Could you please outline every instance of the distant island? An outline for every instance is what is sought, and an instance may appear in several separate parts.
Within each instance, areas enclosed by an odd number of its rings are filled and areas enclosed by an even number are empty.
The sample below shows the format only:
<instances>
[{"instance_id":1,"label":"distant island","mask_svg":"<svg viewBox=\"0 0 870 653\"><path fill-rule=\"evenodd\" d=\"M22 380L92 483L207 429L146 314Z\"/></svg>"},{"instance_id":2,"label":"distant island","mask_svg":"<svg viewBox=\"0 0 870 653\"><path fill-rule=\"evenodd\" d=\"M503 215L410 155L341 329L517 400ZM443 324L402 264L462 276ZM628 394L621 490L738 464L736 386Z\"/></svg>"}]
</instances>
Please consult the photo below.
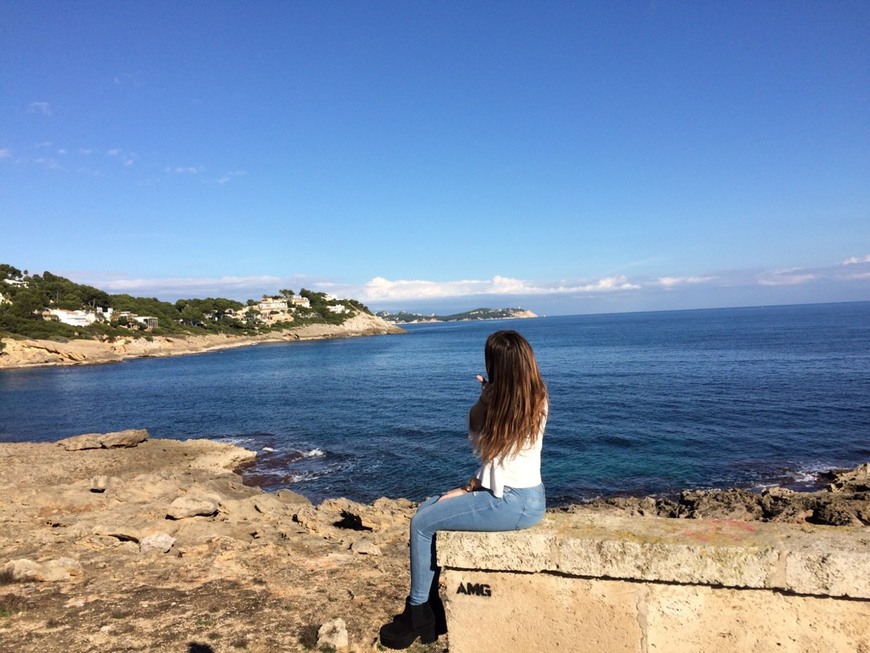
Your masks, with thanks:
<instances>
[{"instance_id":1,"label":"distant island","mask_svg":"<svg viewBox=\"0 0 870 653\"><path fill-rule=\"evenodd\" d=\"M520 308L501 308L497 309L487 308L479 308L469 311L443 316L432 314L428 315L406 312L391 313L383 311L375 314L385 321L394 324L407 324L437 322L475 321L480 320L494 320L538 317L534 312Z\"/></svg>"}]
</instances>

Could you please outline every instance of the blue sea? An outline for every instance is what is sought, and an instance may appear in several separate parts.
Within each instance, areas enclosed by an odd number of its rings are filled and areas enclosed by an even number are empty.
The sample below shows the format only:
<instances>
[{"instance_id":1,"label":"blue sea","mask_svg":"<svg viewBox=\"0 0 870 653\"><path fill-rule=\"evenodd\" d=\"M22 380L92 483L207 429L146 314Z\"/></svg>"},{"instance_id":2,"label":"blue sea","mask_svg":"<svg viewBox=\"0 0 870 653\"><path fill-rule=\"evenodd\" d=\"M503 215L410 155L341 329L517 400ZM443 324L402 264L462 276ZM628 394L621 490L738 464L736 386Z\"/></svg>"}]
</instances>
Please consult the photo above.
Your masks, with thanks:
<instances>
[{"instance_id":1,"label":"blue sea","mask_svg":"<svg viewBox=\"0 0 870 653\"><path fill-rule=\"evenodd\" d=\"M816 488L818 472L870 461L870 302L855 303L559 317L517 320L409 325L405 335L261 345L192 356L133 360L110 365L1 371L0 376L0 441L47 441L81 433L146 427L155 438L204 438L235 443L258 452L258 461L243 471L247 482L269 489L290 488L316 501L341 495L365 503L382 496L418 499L465 482L477 466L466 441L466 416L480 389L474 376L484 372L483 345L489 332L507 327L523 332L535 350L552 399L544 447L543 474L550 506L622 494L671 494L690 488L790 486Z\"/></svg>"}]
</instances>

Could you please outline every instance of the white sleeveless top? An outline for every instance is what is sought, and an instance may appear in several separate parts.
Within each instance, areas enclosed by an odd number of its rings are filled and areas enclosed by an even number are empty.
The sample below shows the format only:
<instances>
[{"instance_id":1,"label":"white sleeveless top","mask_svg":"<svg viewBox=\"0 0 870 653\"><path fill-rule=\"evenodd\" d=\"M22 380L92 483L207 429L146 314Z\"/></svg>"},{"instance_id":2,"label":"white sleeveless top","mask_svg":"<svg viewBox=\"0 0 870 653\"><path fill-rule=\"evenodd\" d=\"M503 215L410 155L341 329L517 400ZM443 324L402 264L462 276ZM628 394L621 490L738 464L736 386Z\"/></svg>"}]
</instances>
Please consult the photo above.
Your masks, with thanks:
<instances>
[{"instance_id":1,"label":"white sleeveless top","mask_svg":"<svg viewBox=\"0 0 870 653\"><path fill-rule=\"evenodd\" d=\"M497 497L502 498L505 487L516 488L526 488L538 486L542 481L540 471L542 444L546 421L546 414L539 431L533 441L528 438L525 444L516 454L501 457L482 465L475 474L483 487L488 489ZM469 439L473 445L480 433L471 429L471 424L469 419Z\"/></svg>"}]
</instances>

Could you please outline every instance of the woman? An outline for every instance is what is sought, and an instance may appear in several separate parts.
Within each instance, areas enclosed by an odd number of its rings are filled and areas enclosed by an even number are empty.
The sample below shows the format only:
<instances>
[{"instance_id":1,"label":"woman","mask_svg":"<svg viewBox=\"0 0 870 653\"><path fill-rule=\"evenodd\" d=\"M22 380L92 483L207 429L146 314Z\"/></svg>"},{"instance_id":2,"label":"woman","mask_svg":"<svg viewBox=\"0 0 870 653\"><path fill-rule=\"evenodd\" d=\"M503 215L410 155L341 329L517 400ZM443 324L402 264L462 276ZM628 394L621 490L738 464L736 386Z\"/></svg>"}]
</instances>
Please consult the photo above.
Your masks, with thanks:
<instances>
[{"instance_id":1,"label":"woman","mask_svg":"<svg viewBox=\"0 0 870 653\"><path fill-rule=\"evenodd\" d=\"M411 587L404 611L380 629L380 642L387 647L397 649L408 648L418 636L426 644L447 631L443 607L438 593L435 536L437 530L477 531L506 531L531 527L543 518L545 507L545 495L540 473L540 459L543 435L548 411L548 396L531 346L518 332L506 330L491 334L485 344L485 363L488 380L478 374L482 386L480 398L469 413L469 437L474 451L481 459L482 465L466 485L429 499L419 506L410 526L410 559Z\"/></svg>"}]
</instances>

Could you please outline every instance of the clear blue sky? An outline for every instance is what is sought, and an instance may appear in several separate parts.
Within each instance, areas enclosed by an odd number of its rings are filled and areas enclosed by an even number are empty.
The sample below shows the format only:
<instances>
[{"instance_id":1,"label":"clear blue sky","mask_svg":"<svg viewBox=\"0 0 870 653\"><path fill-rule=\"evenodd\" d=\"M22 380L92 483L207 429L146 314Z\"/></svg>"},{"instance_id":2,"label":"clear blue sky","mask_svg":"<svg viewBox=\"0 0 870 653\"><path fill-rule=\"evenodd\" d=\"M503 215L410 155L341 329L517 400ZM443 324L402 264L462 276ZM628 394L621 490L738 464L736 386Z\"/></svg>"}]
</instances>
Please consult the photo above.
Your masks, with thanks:
<instances>
[{"instance_id":1,"label":"clear blue sky","mask_svg":"<svg viewBox=\"0 0 870 653\"><path fill-rule=\"evenodd\" d=\"M241 299L301 286L360 299L374 309L448 310L519 305L543 314L558 314L870 299L870 2L852 2L433 2L63 2L2 0L0 6L0 260L36 274L46 270L111 291L174 299L220 295Z\"/></svg>"}]
</instances>

